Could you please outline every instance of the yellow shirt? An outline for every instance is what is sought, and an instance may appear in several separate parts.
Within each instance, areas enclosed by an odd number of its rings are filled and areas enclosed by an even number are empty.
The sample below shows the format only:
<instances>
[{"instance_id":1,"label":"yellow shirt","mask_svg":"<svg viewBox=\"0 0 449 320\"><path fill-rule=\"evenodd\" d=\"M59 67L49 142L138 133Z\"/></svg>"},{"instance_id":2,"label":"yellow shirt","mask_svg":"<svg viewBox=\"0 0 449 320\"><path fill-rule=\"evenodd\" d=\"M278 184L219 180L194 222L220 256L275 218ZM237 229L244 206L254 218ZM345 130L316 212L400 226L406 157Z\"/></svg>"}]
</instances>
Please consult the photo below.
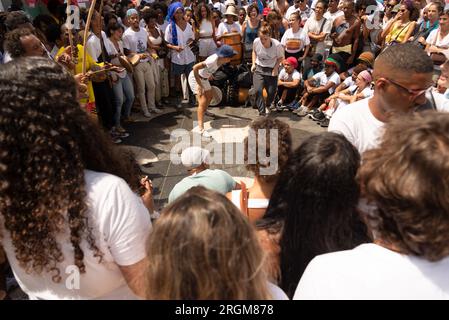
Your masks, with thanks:
<instances>
[{"instance_id":1,"label":"yellow shirt","mask_svg":"<svg viewBox=\"0 0 449 320\"><path fill-rule=\"evenodd\" d=\"M78 74L82 73L82 64L84 51L84 47L82 45L78 44L77 46L78 50L78 62L75 66L75 75ZM91 81L88 81L87 85L89 98L87 99L80 99L81 104L82 103L90 103L95 102L95 98L93 89ZM87 53L86 54L86 70L88 70L94 65L98 65L91 56ZM57 58L63 52L65 48L63 47L61 48L60 48L56 56Z\"/></svg>"},{"instance_id":2,"label":"yellow shirt","mask_svg":"<svg viewBox=\"0 0 449 320\"><path fill-rule=\"evenodd\" d=\"M402 43L404 40L409 28L413 25L410 21L406 26L403 26L398 23L395 23L391 30L386 37L385 42L387 44L393 41L400 43Z\"/></svg>"}]
</instances>

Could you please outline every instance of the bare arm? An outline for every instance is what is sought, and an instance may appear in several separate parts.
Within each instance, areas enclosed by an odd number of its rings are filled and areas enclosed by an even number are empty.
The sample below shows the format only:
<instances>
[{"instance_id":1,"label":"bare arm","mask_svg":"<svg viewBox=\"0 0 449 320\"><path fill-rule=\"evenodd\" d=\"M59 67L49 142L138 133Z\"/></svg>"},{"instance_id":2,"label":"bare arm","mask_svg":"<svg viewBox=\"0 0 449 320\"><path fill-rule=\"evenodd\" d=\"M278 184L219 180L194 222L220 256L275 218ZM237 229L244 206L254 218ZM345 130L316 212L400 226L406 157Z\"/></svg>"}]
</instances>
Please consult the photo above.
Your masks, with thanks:
<instances>
[{"instance_id":1,"label":"bare arm","mask_svg":"<svg viewBox=\"0 0 449 320\"><path fill-rule=\"evenodd\" d=\"M402 42L402 43L406 43L412 34L415 28L416 24L416 22L414 21L412 22L411 22L408 28L408 30L405 36L403 41Z\"/></svg>"},{"instance_id":2,"label":"bare arm","mask_svg":"<svg viewBox=\"0 0 449 320\"><path fill-rule=\"evenodd\" d=\"M323 93L327 91L335 85L335 83L330 81L324 86L321 86L317 88L312 89L310 92L316 94L318 94Z\"/></svg>"},{"instance_id":3,"label":"bare arm","mask_svg":"<svg viewBox=\"0 0 449 320\"><path fill-rule=\"evenodd\" d=\"M134 264L127 266L118 266L128 286L133 292L136 295L141 298L145 298L145 281L143 281L145 272L148 265L148 261L146 257L140 261Z\"/></svg>"}]
</instances>

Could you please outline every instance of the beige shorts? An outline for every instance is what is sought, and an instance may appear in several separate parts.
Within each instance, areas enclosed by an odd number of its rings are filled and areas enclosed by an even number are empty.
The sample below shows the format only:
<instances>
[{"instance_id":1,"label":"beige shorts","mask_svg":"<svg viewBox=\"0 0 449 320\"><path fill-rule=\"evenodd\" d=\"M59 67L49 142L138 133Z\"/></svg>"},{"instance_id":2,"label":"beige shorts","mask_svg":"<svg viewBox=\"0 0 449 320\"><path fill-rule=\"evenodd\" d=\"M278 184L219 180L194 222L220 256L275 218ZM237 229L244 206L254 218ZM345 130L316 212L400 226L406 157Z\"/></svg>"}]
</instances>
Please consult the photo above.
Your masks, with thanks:
<instances>
[{"instance_id":1,"label":"beige shorts","mask_svg":"<svg viewBox=\"0 0 449 320\"><path fill-rule=\"evenodd\" d=\"M196 79L194 75L194 71L191 71L188 78L188 82L190 87L192 91L195 95L198 94L197 89L197 83ZM209 80L201 79L201 84L204 90L204 91L208 91L212 89L210 84Z\"/></svg>"}]
</instances>

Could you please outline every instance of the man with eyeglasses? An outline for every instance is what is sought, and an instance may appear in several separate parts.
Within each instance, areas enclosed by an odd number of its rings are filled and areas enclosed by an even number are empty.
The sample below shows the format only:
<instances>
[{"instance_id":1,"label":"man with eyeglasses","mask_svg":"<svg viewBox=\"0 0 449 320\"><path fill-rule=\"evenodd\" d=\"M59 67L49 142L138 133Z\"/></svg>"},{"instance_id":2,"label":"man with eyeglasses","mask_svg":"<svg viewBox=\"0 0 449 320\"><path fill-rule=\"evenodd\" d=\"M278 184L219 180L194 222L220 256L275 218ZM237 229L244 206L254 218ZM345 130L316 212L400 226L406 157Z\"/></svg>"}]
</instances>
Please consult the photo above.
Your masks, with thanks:
<instances>
[{"instance_id":1,"label":"man with eyeglasses","mask_svg":"<svg viewBox=\"0 0 449 320\"><path fill-rule=\"evenodd\" d=\"M393 46L384 51L375 61L373 74L374 82L374 94L372 98L361 100L337 110L331 119L328 130L341 133L362 153L377 146L382 133L383 126L392 116L404 114L411 112L431 109L449 112L449 102L440 94L432 93L430 89L433 85L432 77L433 73L433 62L425 52L415 45L408 43Z\"/></svg>"}]
</instances>

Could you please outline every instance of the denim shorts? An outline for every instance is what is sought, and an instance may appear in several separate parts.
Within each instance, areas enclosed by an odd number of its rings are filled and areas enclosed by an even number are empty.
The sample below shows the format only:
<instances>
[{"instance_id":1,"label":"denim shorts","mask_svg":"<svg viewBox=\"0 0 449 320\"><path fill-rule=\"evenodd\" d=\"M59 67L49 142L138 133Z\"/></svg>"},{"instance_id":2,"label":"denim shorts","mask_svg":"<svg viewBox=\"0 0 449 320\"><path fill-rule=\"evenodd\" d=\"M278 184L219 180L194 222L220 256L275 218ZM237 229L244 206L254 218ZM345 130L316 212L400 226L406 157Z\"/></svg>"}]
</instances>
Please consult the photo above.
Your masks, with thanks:
<instances>
[{"instance_id":1,"label":"denim shorts","mask_svg":"<svg viewBox=\"0 0 449 320\"><path fill-rule=\"evenodd\" d=\"M192 71L194 63L193 61L192 63L184 65L180 65L175 63L172 63L172 73L173 75L177 75L186 74L187 77L191 71Z\"/></svg>"}]
</instances>

